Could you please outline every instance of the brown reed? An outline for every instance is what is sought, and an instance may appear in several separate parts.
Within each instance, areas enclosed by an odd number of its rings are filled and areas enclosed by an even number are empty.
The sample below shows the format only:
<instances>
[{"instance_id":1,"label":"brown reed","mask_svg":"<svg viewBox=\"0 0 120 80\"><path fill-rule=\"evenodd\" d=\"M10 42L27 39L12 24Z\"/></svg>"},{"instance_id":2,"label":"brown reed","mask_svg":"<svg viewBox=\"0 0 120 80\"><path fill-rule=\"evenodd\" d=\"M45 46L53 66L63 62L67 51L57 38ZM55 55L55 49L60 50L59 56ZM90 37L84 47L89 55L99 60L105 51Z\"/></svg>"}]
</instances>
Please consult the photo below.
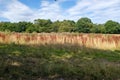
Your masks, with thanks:
<instances>
[{"instance_id":1,"label":"brown reed","mask_svg":"<svg viewBox=\"0 0 120 80\"><path fill-rule=\"evenodd\" d=\"M76 44L82 46L93 48L102 49L112 49L110 50L120 49L120 35L118 34L91 34L75 33L33 33L35 34L31 33L8 33L10 34L6 33L0 32L0 43L5 43L9 44L7 43L23 44L29 44L27 45L32 44L39 45L43 44L41 45L50 44Z\"/></svg>"}]
</instances>

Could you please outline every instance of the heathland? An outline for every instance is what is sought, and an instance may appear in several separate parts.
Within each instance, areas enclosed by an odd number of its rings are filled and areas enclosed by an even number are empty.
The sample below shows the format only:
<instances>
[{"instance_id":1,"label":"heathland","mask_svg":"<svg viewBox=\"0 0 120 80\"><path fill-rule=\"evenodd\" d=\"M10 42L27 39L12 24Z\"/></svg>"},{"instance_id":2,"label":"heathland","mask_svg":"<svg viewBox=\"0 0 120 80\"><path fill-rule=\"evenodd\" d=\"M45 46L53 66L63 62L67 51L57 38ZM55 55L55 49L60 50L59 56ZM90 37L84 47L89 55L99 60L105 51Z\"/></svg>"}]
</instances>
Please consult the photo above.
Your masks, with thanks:
<instances>
[{"instance_id":1,"label":"heathland","mask_svg":"<svg viewBox=\"0 0 120 80\"><path fill-rule=\"evenodd\" d=\"M0 35L0 80L119 80L120 78L120 35L118 34L98 34L68 33L14 33L7 33L1 32Z\"/></svg>"}]
</instances>

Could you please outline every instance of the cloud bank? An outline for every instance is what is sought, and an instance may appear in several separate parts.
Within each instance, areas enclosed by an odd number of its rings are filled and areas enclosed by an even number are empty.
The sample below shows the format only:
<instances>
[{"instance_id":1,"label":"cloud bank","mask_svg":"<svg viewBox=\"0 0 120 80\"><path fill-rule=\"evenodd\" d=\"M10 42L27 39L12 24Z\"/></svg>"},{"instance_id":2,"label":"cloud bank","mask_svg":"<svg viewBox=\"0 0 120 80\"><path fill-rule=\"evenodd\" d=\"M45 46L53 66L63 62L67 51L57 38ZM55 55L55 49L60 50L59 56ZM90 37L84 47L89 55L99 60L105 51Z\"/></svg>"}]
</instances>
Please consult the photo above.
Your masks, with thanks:
<instances>
[{"instance_id":1,"label":"cloud bank","mask_svg":"<svg viewBox=\"0 0 120 80\"><path fill-rule=\"evenodd\" d=\"M71 8L64 9L64 6L61 5L62 3L67 2L66 6L67 5L69 5L69 0L59 0L56 2L51 2L48 0L42 0L39 8L33 9L23 3L18 0L0 0L0 20L1 22L3 17L9 21L15 22L22 21L34 21L32 20L40 18L43 19L51 19L53 21L57 20L61 20L68 19L76 21L77 20L82 17L87 17L91 19L92 19L93 22L98 23L102 23L106 21L111 19L112 20L120 22L120 14L119 16L120 10L120 0L76 0L76 4L70 7Z\"/></svg>"}]
</instances>

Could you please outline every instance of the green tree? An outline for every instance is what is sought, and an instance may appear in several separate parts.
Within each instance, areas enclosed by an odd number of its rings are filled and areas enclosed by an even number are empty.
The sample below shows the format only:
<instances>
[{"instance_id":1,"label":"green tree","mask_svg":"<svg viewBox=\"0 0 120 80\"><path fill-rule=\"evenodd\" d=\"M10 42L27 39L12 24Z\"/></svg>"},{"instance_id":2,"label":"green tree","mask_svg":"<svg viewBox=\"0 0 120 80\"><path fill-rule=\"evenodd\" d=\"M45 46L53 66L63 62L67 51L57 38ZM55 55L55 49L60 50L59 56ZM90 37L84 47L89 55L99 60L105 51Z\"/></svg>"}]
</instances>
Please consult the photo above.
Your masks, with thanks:
<instances>
[{"instance_id":1,"label":"green tree","mask_svg":"<svg viewBox=\"0 0 120 80\"><path fill-rule=\"evenodd\" d=\"M59 32L73 32L75 28L75 22L70 20L63 20L65 21L61 21L59 27Z\"/></svg>"},{"instance_id":2,"label":"green tree","mask_svg":"<svg viewBox=\"0 0 120 80\"><path fill-rule=\"evenodd\" d=\"M36 19L38 20L34 20L34 26L36 26L37 27L39 32L49 32L50 30L50 26L51 28L52 21L48 19L49 20L41 19Z\"/></svg>"},{"instance_id":3,"label":"green tree","mask_svg":"<svg viewBox=\"0 0 120 80\"><path fill-rule=\"evenodd\" d=\"M0 22L0 31L5 31L6 28L5 23L6 22Z\"/></svg>"},{"instance_id":4,"label":"green tree","mask_svg":"<svg viewBox=\"0 0 120 80\"><path fill-rule=\"evenodd\" d=\"M108 20L105 24L105 28L106 32L104 33L112 33L110 34L116 33L120 33L120 27L119 23L111 20Z\"/></svg>"},{"instance_id":5,"label":"green tree","mask_svg":"<svg viewBox=\"0 0 120 80\"><path fill-rule=\"evenodd\" d=\"M18 22L16 28L16 32L25 32L27 28L31 25L33 24L31 22L27 22L23 21L24 22Z\"/></svg>"},{"instance_id":6,"label":"green tree","mask_svg":"<svg viewBox=\"0 0 120 80\"><path fill-rule=\"evenodd\" d=\"M105 33L105 26L102 24L93 24L93 26L90 30L90 32L95 33Z\"/></svg>"},{"instance_id":7,"label":"green tree","mask_svg":"<svg viewBox=\"0 0 120 80\"><path fill-rule=\"evenodd\" d=\"M34 24L30 22L28 22L26 26L25 32L29 32L30 33L35 32L39 32L37 26L34 26Z\"/></svg>"},{"instance_id":8,"label":"green tree","mask_svg":"<svg viewBox=\"0 0 120 80\"><path fill-rule=\"evenodd\" d=\"M81 18L77 21L76 25L78 33L79 32L89 33L91 28L92 28L93 24L91 20L92 19L90 19L86 17L82 18Z\"/></svg>"},{"instance_id":9,"label":"green tree","mask_svg":"<svg viewBox=\"0 0 120 80\"><path fill-rule=\"evenodd\" d=\"M60 21L56 20L58 21L56 21L52 23L50 28L50 32L58 32L59 31L60 23L61 25Z\"/></svg>"}]
</instances>

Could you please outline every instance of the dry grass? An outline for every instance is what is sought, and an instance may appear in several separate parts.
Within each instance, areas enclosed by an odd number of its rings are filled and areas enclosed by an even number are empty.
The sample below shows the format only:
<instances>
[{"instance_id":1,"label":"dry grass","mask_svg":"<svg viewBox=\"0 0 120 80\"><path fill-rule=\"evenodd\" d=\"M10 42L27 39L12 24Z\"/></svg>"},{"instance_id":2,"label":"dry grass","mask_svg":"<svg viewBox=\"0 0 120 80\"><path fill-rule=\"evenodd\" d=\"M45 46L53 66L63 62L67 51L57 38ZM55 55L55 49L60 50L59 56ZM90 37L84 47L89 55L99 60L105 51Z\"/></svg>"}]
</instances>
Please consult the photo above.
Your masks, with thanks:
<instances>
[{"instance_id":1,"label":"dry grass","mask_svg":"<svg viewBox=\"0 0 120 80\"><path fill-rule=\"evenodd\" d=\"M8 43L23 44L36 44L34 45L39 44L37 45L46 44L76 44L82 46L91 47L89 48L105 49L110 49L114 50L116 49L120 49L120 35L118 34L85 34L79 33L81 34L77 33L36 33L32 34L28 33L2 33L1 31L0 36L0 43Z\"/></svg>"}]
</instances>

